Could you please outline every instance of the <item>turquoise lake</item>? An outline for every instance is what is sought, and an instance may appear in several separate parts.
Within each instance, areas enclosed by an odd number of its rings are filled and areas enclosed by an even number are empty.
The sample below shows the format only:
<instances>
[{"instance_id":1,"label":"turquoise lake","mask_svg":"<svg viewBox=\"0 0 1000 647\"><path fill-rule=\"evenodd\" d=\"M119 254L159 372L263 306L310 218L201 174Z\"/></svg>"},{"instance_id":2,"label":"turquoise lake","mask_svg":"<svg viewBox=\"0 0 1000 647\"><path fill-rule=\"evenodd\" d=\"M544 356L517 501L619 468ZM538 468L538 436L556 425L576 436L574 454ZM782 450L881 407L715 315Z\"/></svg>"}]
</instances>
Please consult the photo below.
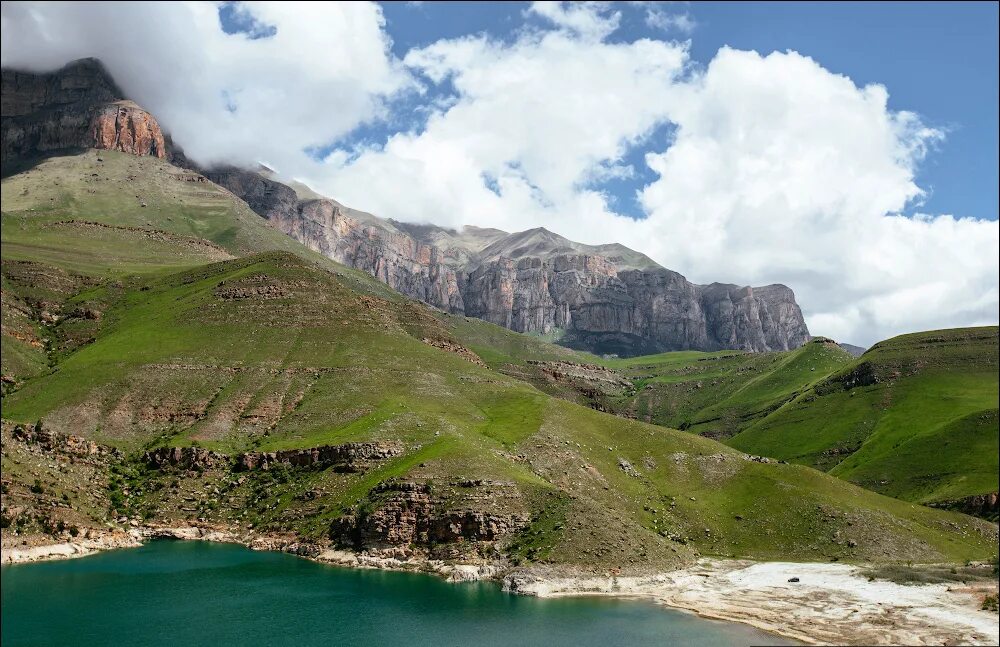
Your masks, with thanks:
<instances>
[{"instance_id":1,"label":"turquoise lake","mask_svg":"<svg viewBox=\"0 0 1000 647\"><path fill-rule=\"evenodd\" d=\"M428 575L338 568L274 552L256 552L234 545L162 540L134 549L118 550L72 560L3 567L2 572L2 642L5 647L32 645L204 645L215 647L257 645L468 645L477 647L526 645L611 647L616 645L725 646L793 643L742 625L712 621L640 601L593 598L537 599L503 593L495 583L450 583Z\"/></svg>"}]
</instances>

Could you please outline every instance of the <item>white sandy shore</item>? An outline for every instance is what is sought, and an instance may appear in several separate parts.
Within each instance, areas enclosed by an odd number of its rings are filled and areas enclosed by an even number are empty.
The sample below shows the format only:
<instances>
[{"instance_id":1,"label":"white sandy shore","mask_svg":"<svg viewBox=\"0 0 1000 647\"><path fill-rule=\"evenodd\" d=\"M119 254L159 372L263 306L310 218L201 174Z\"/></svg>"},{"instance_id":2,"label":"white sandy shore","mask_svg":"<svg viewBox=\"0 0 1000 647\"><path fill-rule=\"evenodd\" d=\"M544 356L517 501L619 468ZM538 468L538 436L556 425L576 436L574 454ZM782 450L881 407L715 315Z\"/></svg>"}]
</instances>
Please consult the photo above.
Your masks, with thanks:
<instances>
[{"instance_id":1,"label":"white sandy shore","mask_svg":"<svg viewBox=\"0 0 1000 647\"><path fill-rule=\"evenodd\" d=\"M89 555L101 551L120 548L136 547L142 545L143 537L139 534L126 531L105 532L92 538L79 537L65 542L24 546L3 546L0 561L3 565L76 558Z\"/></svg>"},{"instance_id":2,"label":"white sandy shore","mask_svg":"<svg viewBox=\"0 0 1000 647\"><path fill-rule=\"evenodd\" d=\"M998 615L979 609L980 598L975 588L935 585L902 585L884 581L869 581L858 567L841 564L754 562L704 559L692 568L645 577L566 577L526 574L509 578L505 586L514 592L544 596L577 595L611 595L647 598L672 607L689 610L702 616L745 623L771 632L815 644L905 645L999 644ZM787 582L797 576L800 582Z\"/></svg>"},{"instance_id":3,"label":"white sandy shore","mask_svg":"<svg viewBox=\"0 0 1000 647\"><path fill-rule=\"evenodd\" d=\"M688 569L639 577L576 575L555 567L535 567L509 570L493 564L455 564L441 561L360 554L348 551L328 550L308 556L317 561L357 568L371 568L433 572L453 581L489 579L502 580L505 591L542 597L596 595L643 598L710 618L738 622L811 644L906 645L999 644L998 615L979 609L983 587L959 587L943 585L901 585L884 581L868 581L858 567L841 564L793 563L703 559ZM297 545L285 538L235 534L227 530L193 527L140 527L108 532L96 537L48 545L3 547L2 564L80 557L102 550L138 546L150 538L160 537L238 543L254 549L295 551ZM787 582L797 576L800 582Z\"/></svg>"}]
</instances>

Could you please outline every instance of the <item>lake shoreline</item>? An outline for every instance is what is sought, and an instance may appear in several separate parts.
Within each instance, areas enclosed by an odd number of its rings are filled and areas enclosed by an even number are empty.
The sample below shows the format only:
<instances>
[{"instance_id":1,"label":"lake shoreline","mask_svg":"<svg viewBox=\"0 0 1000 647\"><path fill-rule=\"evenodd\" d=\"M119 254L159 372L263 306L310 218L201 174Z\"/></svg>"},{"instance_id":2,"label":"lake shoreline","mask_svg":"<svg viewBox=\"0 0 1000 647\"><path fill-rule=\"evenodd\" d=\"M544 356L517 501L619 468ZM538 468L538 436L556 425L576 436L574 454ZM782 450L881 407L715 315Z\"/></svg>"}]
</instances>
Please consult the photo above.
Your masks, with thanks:
<instances>
[{"instance_id":1,"label":"lake shoreline","mask_svg":"<svg viewBox=\"0 0 1000 647\"><path fill-rule=\"evenodd\" d=\"M519 567L487 562L473 564L322 549L289 536L236 533L227 529L198 526L164 526L148 525L115 530L63 542L25 546L4 546L2 564L8 565L82 557L108 550L136 547L155 539L195 540L239 544L250 549L291 553L317 562L351 568L375 569L433 574L452 582L491 580L500 583L506 593L541 597L604 596L646 600L708 619L745 624L773 634L811 644L998 644L1000 637L996 615L977 608L983 592L996 592L996 585L947 586L943 584L903 585L864 578L860 567L843 564L767 562L705 558L683 569L638 576L601 574L563 566L539 565Z\"/></svg>"}]
</instances>

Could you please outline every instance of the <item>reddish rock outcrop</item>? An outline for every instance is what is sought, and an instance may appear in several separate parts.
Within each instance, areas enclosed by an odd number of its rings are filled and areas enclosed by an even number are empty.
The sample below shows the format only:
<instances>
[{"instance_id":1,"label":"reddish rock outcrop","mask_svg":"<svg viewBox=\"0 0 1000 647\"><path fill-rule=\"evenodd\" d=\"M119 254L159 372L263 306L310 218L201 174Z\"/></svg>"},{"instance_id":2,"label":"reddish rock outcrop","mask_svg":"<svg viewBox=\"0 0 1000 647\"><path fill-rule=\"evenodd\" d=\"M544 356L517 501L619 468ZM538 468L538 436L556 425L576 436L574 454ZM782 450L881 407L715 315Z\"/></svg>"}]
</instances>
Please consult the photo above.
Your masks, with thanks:
<instances>
[{"instance_id":1,"label":"reddish rock outcrop","mask_svg":"<svg viewBox=\"0 0 1000 647\"><path fill-rule=\"evenodd\" d=\"M97 109L91 123L89 144L92 148L107 150L116 150L140 156L146 155L163 158L167 152L163 134L157 122L149 113L130 101L119 101Z\"/></svg>"},{"instance_id":2,"label":"reddish rock outcrop","mask_svg":"<svg viewBox=\"0 0 1000 647\"><path fill-rule=\"evenodd\" d=\"M94 59L81 59L51 73L36 73L7 69L2 69L2 94L0 128L0 147L3 164L14 170L22 162L61 151L88 148L116 150L138 155L166 156L168 147L164 135L154 117L127 99L101 64Z\"/></svg>"}]
</instances>

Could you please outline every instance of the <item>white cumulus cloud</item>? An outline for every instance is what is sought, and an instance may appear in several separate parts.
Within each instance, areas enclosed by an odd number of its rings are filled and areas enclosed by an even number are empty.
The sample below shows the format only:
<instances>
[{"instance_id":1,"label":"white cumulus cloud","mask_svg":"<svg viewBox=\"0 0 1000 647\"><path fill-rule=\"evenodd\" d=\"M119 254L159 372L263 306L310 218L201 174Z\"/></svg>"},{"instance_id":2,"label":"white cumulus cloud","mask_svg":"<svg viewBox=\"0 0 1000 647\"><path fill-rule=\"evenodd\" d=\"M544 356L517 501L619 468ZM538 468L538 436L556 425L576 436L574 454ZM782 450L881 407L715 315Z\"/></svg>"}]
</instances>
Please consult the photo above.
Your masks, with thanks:
<instances>
[{"instance_id":1,"label":"white cumulus cloud","mask_svg":"<svg viewBox=\"0 0 1000 647\"><path fill-rule=\"evenodd\" d=\"M617 11L610 11L610 2L585 1L581 2L563 2L548 0L540 0L532 3L528 11L547 19L559 28L567 30L587 40L601 40L616 30L620 24L621 14Z\"/></svg>"},{"instance_id":2,"label":"white cumulus cloud","mask_svg":"<svg viewBox=\"0 0 1000 647\"><path fill-rule=\"evenodd\" d=\"M380 7L372 3L319 3L258 2L236 5L239 15L276 29L273 37L253 39L242 33L226 34L222 28L216 2L4 2L2 10L2 65L34 70L50 70L81 57L99 57L129 97L151 110L189 155L200 162L235 161L250 163L261 159L299 173L312 161L302 152L307 147L326 144L378 115L383 99L409 85L409 77L391 56Z\"/></svg>"},{"instance_id":3,"label":"white cumulus cloud","mask_svg":"<svg viewBox=\"0 0 1000 647\"><path fill-rule=\"evenodd\" d=\"M692 66L684 42L612 39L626 10L643 11L649 24L682 35L695 26L686 11L671 5L537 2L526 12L532 22L506 41L481 34L438 41L395 59L379 6L363 3L251 3L240 10L277 29L275 36L256 40L221 32L215 5L196 3L3 3L3 63L46 70L81 56L100 56L127 91L156 114L183 147L201 160L266 161L352 206L395 219L455 226L470 224L516 230L542 226L587 243L622 242L698 282L785 283L795 290L812 332L863 345L902 332L940 327L996 323L998 316L998 226L995 214L899 215L919 209L927 190L915 181L918 165L939 146L947 146L946 134L925 124L917 113L890 109L887 88L877 84L862 86L798 52L754 53L724 48L704 67ZM384 117L399 92L414 92L427 123L360 149L338 142L360 124ZM618 214L601 184L608 179L651 177L635 196L646 217L636 220ZM335 143L333 151L322 164L309 159L301 150ZM651 134L670 124L671 141L652 145ZM625 155L636 147L647 152L641 164L626 163Z\"/></svg>"},{"instance_id":4,"label":"white cumulus cloud","mask_svg":"<svg viewBox=\"0 0 1000 647\"><path fill-rule=\"evenodd\" d=\"M601 162L620 158L629 143L639 140L664 119L664 106L673 99L675 81L684 68L686 52L683 46L648 40L627 44L588 43L562 30L526 34L509 46L483 36L442 41L406 54L405 65L437 83L448 79L458 93L458 99L432 115L422 133L396 133L383 148L363 151L358 157L339 150L328 159L331 168L319 182L331 194L391 216L455 226L482 221L514 228L526 228L567 219L612 218L627 226L633 221L608 213L603 195L583 187L595 174L618 175L629 172L622 167L601 168ZM370 190L379 185L392 190Z\"/></svg>"},{"instance_id":5,"label":"white cumulus cloud","mask_svg":"<svg viewBox=\"0 0 1000 647\"><path fill-rule=\"evenodd\" d=\"M697 23L687 11L679 12L671 5L675 3L654 2L635 2L637 4L645 7L645 21L648 26L668 32L678 32L684 34L689 34L696 28Z\"/></svg>"},{"instance_id":6,"label":"white cumulus cloud","mask_svg":"<svg viewBox=\"0 0 1000 647\"><path fill-rule=\"evenodd\" d=\"M642 239L655 241L654 257L685 270L695 279L759 283L784 282L795 288L814 332L864 344L902 331L997 321L998 223L950 216L908 218L896 214L925 195L914 179L915 169L930 147L942 139L943 133L923 125L915 114L888 110L886 88L876 85L861 87L797 53L759 54L722 49L703 74L687 83L670 119L678 126L674 143L664 152L648 154L646 162L660 177L642 190L641 200L650 217L638 225Z\"/></svg>"}]
</instances>

